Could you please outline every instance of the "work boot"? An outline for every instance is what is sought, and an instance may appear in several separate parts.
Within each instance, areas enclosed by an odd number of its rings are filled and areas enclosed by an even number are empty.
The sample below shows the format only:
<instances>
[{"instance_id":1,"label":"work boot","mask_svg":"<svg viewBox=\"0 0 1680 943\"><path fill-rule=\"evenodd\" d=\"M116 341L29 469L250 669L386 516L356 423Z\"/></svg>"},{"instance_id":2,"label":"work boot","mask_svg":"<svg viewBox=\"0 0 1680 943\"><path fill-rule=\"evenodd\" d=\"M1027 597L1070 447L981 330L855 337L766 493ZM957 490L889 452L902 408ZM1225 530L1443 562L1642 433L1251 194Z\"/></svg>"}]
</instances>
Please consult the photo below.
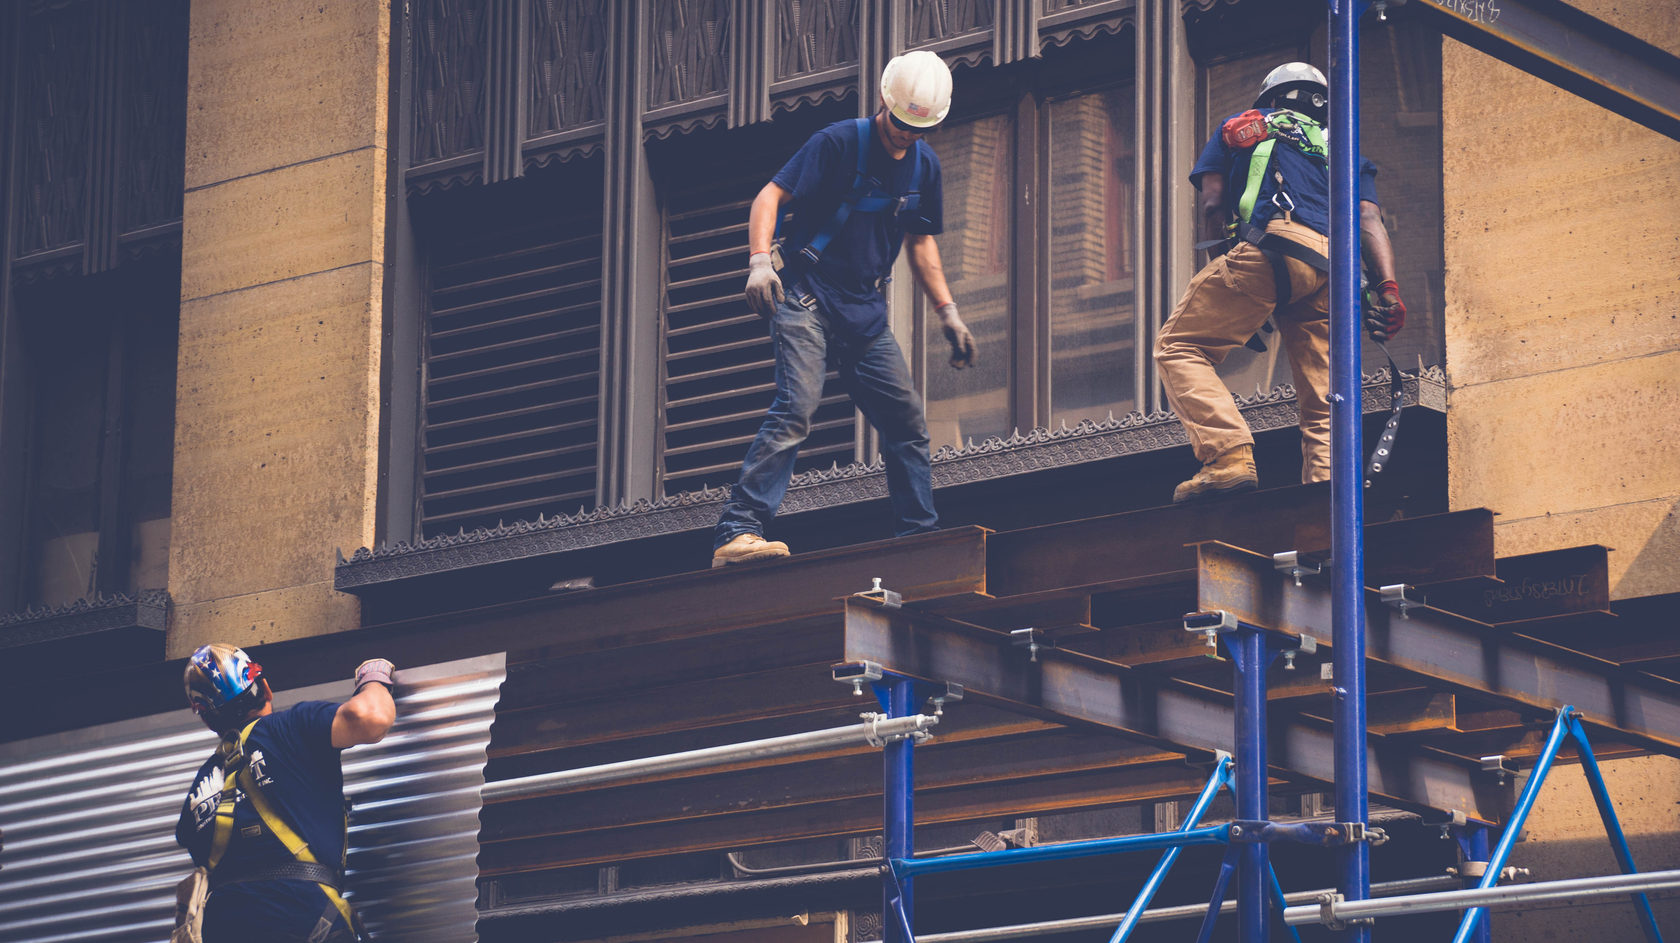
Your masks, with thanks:
<instances>
[{"instance_id":1,"label":"work boot","mask_svg":"<svg viewBox=\"0 0 1680 943\"><path fill-rule=\"evenodd\" d=\"M1242 445L1229 450L1207 463L1193 477L1177 486L1173 495L1173 502L1177 504L1216 494L1233 493L1257 489L1258 481L1251 445Z\"/></svg>"},{"instance_id":2,"label":"work boot","mask_svg":"<svg viewBox=\"0 0 1680 943\"><path fill-rule=\"evenodd\" d=\"M769 560L790 556L790 551L786 544L779 541L767 541L758 534L747 532L738 535L714 551L711 564L713 568L736 564Z\"/></svg>"}]
</instances>

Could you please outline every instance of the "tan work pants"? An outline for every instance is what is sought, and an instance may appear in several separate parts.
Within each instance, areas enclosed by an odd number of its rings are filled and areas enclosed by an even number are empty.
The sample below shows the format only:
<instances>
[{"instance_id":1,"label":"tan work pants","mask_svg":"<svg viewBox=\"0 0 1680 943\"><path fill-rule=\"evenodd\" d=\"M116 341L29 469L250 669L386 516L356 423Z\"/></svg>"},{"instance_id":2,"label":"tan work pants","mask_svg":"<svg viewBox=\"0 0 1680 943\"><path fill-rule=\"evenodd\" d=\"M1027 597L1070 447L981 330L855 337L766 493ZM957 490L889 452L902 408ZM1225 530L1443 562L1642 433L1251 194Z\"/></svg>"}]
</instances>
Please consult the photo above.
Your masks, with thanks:
<instances>
[{"instance_id":1,"label":"tan work pants","mask_svg":"<svg viewBox=\"0 0 1680 943\"><path fill-rule=\"evenodd\" d=\"M1275 308L1276 284L1271 264L1252 244L1240 243L1225 255L1212 261L1191 280L1177 307L1158 335L1154 353L1168 401L1184 425L1196 457L1205 464L1232 448L1253 443L1252 433L1215 369L1229 353L1258 331ZM1302 482L1322 481L1330 478L1328 381L1329 299L1328 275L1303 262L1286 259L1292 287L1289 302L1277 315L1277 327L1294 376L1302 441ZM1327 255L1328 238L1299 223L1273 220L1267 229Z\"/></svg>"}]
</instances>

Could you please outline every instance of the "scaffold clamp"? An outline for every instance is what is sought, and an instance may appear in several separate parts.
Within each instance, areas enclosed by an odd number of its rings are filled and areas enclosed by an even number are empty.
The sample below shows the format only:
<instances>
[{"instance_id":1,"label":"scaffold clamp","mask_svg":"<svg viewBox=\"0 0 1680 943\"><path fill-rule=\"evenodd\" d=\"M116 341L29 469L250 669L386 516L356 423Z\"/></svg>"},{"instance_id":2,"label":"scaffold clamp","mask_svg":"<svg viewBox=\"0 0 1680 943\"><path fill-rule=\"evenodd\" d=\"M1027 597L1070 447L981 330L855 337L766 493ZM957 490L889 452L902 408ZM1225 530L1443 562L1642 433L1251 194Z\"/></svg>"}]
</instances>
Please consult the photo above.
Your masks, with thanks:
<instances>
[{"instance_id":1,"label":"scaffold clamp","mask_svg":"<svg viewBox=\"0 0 1680 943\"><path fill-rule=\"evenodd\" d=\"M1309 559L1303 559L1298 551L1291 550L1273 554L1274 569L1287 574L1292 577L1297 587L1302 586L1302 575L1319 575L1323 569L1323 563Z\"/></svg>"},{"instance_id":2,"label":"scaffold clamp","mask_svg":"<svg viewBox=\"0 0 1680 943\"><path fill-rule=\"evenodd\" d=\"M840 664L832 666L831 673L834 680L841 683L852 684L854 696L862 696L864 684L879 681L883 678L884 670L880 664L870 661Z\"/></svg>"},{"instance_id":3,"label":"scaffold clamp","mask_svg":"<svg viewBox=\"0 0 1680 943\"><path fill-rule=\"evenodd\" d=\"M902 608L902 597L900 593L882 587L882 577L872 577L872 588L853 594L859 597L874 600L886 608Z\"/></svg>"},{"instance_id":4,"label":"scaffold clamp","mask_svg":"<svg viewBox=\"0 0 1680 943\"><path fill-rule=\"evenodd\" d=\"M1380 586L1379 593L1381 601L1399 612L1402 618L1409 619L1408 609L1427 606L1427 599L1417 588L1403 583Z\"/></svg>"}]
</instances>

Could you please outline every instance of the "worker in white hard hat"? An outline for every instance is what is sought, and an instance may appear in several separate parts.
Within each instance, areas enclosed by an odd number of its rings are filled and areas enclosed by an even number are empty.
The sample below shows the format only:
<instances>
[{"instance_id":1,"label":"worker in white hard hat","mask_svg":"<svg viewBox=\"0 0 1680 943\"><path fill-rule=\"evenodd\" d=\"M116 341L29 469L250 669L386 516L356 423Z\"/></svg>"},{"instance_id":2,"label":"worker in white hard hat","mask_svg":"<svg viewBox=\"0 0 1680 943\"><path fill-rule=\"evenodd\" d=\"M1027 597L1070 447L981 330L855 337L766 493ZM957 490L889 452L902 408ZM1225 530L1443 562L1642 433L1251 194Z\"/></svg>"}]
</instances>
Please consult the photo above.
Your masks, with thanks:
<instances>
[{"instance_id":1,"label":"worker in white hard hat","mask_svg":"<svg viewBox=\"0 0 1680 943\"><path fill-rule=\"evenodd\" d=\"M1328 137L1325 127L1330 92L1322 72L1305 62L1278 65L1263 81L1253 108L1226 119L1206 144L1189 177L1200 193L1204 233L1218 254L1192 281L1158 336L1154 354L1166 396L1185 429L1201 469L1175 489L1173 502L1181 503L1218 494L1252 490L1258 486L1251 431L1215 370L1228 353L1254 336L1271 318L1283 343L1294 377L1302 444L1302 482L1316 482L1330 478L1328 221L1329 215ZM1402 329L1405 312L1395 277L1395 257L1377 201L1374 164L1361 158L1359 188L1363 256L1372 289L1366 295L1366 326L1379 344Z\"/></svg>"},{"instance_id":2,"label":"worker in white hard hat","mask_svg":"<svg viewBox=\"0 0 1680 943\"><path fill-rule=\"evenodd\" d=\"M788 545L764 536L779 507L821 397L826 370L835 369L858 408L880 434L896 536L936 529L930 479L929 441L923 408L902 353L887 323L883 286L902 247L951 348L950 365L959 370L975 362L975 341L960 316L945 277L934 235L942 231L941 164L923 137L945 119L951 106L952 78L946 64L930 51L915 51L894 58L882 72L880 109L871 117L837 122L814 134L758 194L748 216L749 272L745 293L748 306L767 321L776 351L776 394L714 532L713 567L787 557Z\"/></svg>"}]
</instances>

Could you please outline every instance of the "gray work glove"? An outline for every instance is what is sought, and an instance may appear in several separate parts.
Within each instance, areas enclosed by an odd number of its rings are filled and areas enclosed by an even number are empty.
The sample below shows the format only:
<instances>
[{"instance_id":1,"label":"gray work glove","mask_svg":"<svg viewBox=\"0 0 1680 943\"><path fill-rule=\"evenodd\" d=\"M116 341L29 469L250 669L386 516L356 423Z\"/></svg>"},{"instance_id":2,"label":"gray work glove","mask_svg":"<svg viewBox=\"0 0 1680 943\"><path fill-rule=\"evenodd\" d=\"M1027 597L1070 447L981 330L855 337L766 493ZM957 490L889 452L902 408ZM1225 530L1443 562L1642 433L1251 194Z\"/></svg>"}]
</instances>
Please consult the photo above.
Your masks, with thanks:
<instances>
[{"instance_id":1,"label":"gray work glove","mask_svg":"<svg viewBox=\"0 0 1680 943\"><path fill-rule=\"evenodd\" d=\"M959 315L957 306L953 301L937 307L935 311L941 322L943 332L951 347L950 365L957 370L973 365L976 353L976 345L972 334Z\"/></svg>"},{"instance_id":2,"label":"gray work glove","mask_svg":"<svg viewBox=\"0 0 1680 943\"><path fill-rule=\"evenodd\" d=\"M393 674L395 669L393 664L388 660L380 658L366 660L358 666L354 674L354 691L358 692L369 683L379 683L384 685L389 689L394 687Z\"/></svg>"},{"instance_id":3,"label":"gray work glove","mask_svg":"<svg viewBox=\"0 0 1680 943\"><path fill-rule=\"evenodd\" d=\"M760 252L751 254L749 261L749 272L744 295L747 305L755 313L768 321L774 314L776 306L784 301L784 294L780 278L774 269L770 253Z\"/></svg>"}]
</instances>

